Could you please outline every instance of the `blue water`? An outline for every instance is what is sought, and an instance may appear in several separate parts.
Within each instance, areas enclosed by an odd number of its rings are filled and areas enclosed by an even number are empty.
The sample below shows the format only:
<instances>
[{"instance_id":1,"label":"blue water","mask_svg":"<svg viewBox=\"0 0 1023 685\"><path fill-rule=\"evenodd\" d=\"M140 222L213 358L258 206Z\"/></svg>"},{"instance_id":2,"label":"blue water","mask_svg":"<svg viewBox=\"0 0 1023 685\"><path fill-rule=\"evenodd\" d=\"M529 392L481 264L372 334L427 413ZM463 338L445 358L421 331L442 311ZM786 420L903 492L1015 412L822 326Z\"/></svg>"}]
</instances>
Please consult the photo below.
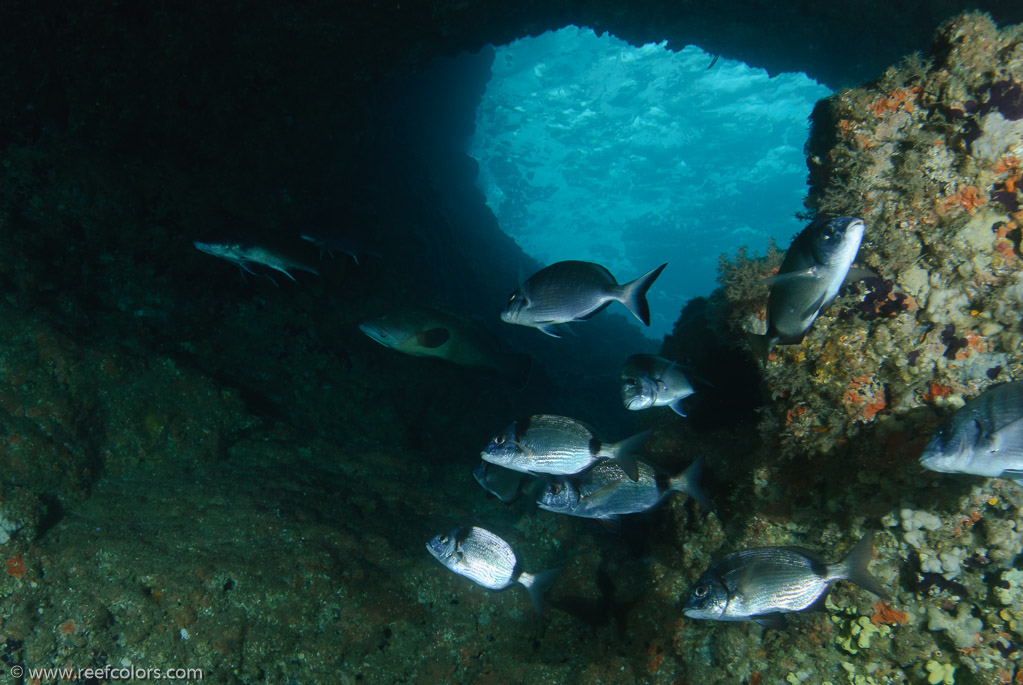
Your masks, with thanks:
<instances>
[{"instance_id":1,"label":"blue water","mask_svg":"<svg viewBox=\"0 0 1023 685\"><path fill-rule=\"evenodd\" d=\"M607 34L598 37L591 29L571 26L497 48L491 78L478 112L470 153L481 165L478 182L502 228L531 255L547 263L568 259L595 261L607 266L623 283L668 260L669 266L649 294L653 318L650 334L659 336L669 332L684 302L714 289L718 257L745 245L762 254L772 236L784 247L803 224L796 218L806 189L804 147L812 105L832 91L799 72L769 77L767 72L723 57L708 69L714 57L694 46L675 53L661 43L635 47Z\"/></svg>"}]
</instances>

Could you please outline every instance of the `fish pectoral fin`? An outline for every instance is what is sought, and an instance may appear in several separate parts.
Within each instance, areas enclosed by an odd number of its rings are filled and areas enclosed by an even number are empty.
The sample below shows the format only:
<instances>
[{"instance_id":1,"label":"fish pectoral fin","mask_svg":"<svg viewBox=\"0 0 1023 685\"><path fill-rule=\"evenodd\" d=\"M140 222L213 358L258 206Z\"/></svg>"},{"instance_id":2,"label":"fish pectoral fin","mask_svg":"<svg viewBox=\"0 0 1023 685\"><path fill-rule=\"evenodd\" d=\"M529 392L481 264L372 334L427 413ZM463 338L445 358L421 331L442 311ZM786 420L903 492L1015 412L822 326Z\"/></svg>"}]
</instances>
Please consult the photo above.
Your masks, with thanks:
<instances>
[{"instance_id":1,"label":"fish pectoral fin","mask_svg":"<svg viewBox=\"0 0 1023 685\"><path fill-rule=\"evenodd\" d=\"M752 562L745 567L735 581L734 585L733 594L744 599L753 596L753 591L757 591L756 584L757 574L762 565L756 562Z\"/></svg>"},{"instance_id":2,"label":"fish pectoral fin","mask_svg":"<svg viewBox=\"0 0 1023 685\"><path fill-rule=\"evenodd\" d=\"M576 335L575 331L565 325L549 323L545 323L537 326L538 329L549 336L557 338L561 338L563 333L564 334Z\"/></svg>"},{"instance_id":3,"label":"fish pectoral fin","mask_svg":"<svg viewBox=\"0 0 1023 685\"><path fill-rule=\"evenodd\" d=\"M870 270L851 266L843 282L843 287L852 283L862 280L873 278L881 278L880 275Z\"/></svg>"},{"instance_id":4,"label":"fish pectoral fin","mask_svg":"<svg viewBox=\"0 0 1023 685\"><path fill-rule=\"evenodd\" d=\"M439 347L449 340L451 335L449 330L441 327L422 330L416 336L417 343L422 347L432 349Z\"/></svg>"},{"instance_id":5,"label":"fish pectoral fin","mask_svg":"<svg viewBox=\"0 0 1023 685\"><path fill-rule=\"evenodd\" d=\"M760 625L766 628L778 630L785 629L787 626L787 622L783 614L775 612L751 617L751 619Z\"/></svg>"},{"instance_id":6,"label":"fish pectoral fin","mask_svg":"<svg viewBox=\"0 0 1023 685\"><path fill-rule=\"evenodd\" d=\"M608 516L600 517L596 519L602 526L610 532L620 534L622 526L620 517L616 515L612 516Z\"/></svg>"},{"instance_id":7,"label":"fish pectoral fin","mask_svg":"<svg viewBox=\"0 0 1023 685\"><path fill-rule=\"evenodd\" d=\"M560 339L562 337L560 333L555 328L553 325L541 325L537 326L538 330L539 330L549 336Z\"/></svg>"},{"instance_id":8,"label":"fish pectoral fin","mask_svg":"<svg viewBox=\"0 0 1023 685\"><path fill-rule=\"evenodd\" d=\"M1023 470L1004 470L1000 475L1001 478L1012 480L1023 486Z\"/></svg>"},{"instance_id":9,"label":"fish pectoral fin","mask_svg":"<svg viewBox=\"0 0 1023 685\"><path fill-rule=\"evenodd\" d=\"M825 273L817 266L802 270L776 274L776 275L762 279L761 283L765 285L775 285L810 280L817 280L825 277Z\"/></svg>"},{"instance_id":10,"label":"fish pectoral fin","mask_svg":"<svg viewBox=\"0 0 1023 685\"><path fill-rule=\"evenodd\" d=\"M805 319L816 316L824 305L827 292L821 294L819 298L809 307L805 311L801 313L801 318Z\"/></svg>"},{"instance_id":11,"label":"fish pectoral fin","mask_svg":"<svg viewBox=\"0 0 1023 685\"><path fill-rule=\"evenodd\" d=\"M669 404L669 407L678 415L682 417L687 417L683 410L682 400L681 398Z\"/></svg>"}]
</instances>

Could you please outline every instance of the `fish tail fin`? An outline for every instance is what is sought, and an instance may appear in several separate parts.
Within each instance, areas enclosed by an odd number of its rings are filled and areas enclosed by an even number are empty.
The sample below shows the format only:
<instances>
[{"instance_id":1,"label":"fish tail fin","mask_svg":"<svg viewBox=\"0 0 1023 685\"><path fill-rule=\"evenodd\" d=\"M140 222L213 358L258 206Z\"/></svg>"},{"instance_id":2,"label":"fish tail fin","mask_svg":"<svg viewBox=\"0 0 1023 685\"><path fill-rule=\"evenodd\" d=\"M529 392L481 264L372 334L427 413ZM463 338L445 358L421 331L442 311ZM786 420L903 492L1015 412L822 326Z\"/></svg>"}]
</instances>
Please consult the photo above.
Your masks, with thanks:
<instances>
[{"instance_id":1,"label":"fish tail fin","mask_svg":"<svg viewBox=\"0 0 1023 685\"><path fill-rule=\"evenodd\" d=\"M647 292L653 283L668 264L665 263L635 280L621 286L621 301L635 317L646 325L650 326L650 314L649 305L646 299Z\"/></svg>"},{"instance_id":2,"label":"fish tail fin","mask_svg":"<svg viewBox=\"0 0 1023 685\"><path fill-rule=\"evenodd\" d=\"M763 363L766 364L771 351L777 339L769 335L760 335L751 333L747 333L747 341L755 357Z\"/></svg>"},{"instance_id":3,"label":"fish tail fin","mask_svg":"<svg viewBox=\"0 0 1023 685\"><path fill-rule=\"evenodd\" d=\"M703 507L709 510L713 509L711 502L699 484L704 468L703 458L700 457L681 473L670 478L667 484L669 489L684 492L699 503Z\"/></svg>"},{"instance_id":4,"label":"fish tail fin","mask_svg":"<svg viewBox=\"0 0 1023 685\"><path fill-rule=\"evenodd\" d=\"M868 531L863 537L852 549L842 561L829 565L829 576L839 579L847 579L888 602L892 599L878 579L871 575L867 567L873 556L873 531Z\"/></svg>"},{"instance_id":5,"label":"fish tail fin","mask_svg":"<svg viewBox=\"0 0 1023 685\"><path fill-rule=\"evenodd\" d=\"M609 446L609 454L605 454L615 461L632 481L638 481L638 468L635 457L642 449L652 433L650 429Z\"/></svg>"},{"instance_id":6,"label":"fish tail fin","mask_svg":"<svg viewBox=\"0 0 1023 685\"><path fill-rule=\"evenodd\" d=\"M543 600L546 593L564 568L556 568L547 571L532 575L528 584L524 583L529 593L533 605L537 615L542 616L543 612Z\"/></svg>"}]
</instances>

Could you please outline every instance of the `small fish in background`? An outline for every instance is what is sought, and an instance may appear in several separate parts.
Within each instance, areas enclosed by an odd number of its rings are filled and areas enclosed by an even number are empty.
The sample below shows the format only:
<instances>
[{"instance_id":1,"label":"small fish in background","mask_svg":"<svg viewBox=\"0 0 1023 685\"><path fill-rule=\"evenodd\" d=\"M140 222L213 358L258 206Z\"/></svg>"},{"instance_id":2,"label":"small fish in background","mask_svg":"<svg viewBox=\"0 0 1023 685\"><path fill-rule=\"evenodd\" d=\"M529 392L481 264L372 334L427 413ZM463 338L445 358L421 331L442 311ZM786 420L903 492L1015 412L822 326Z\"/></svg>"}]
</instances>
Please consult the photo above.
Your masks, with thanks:
<instances>
[{"instance_id":1,"label":"small fish in background","mask_svg":"<svg viewBox=\"0 0 1023 685\"><path fill-rule=\"evenodd\" d=\"M520 568L513 549L505 540L483 528L466 526L453 529L449 533L437 535L425 545L429 553L448 568L457 574L463 576L488 589L498 591L503 590L517 583L527 588L536 613L542 615L543 597L562 569L554 569L536 574L527 573Z\"/></svg>"},{"instance_id":2,"label":"small fish in background","mask_svg":"<svg viewBox=\"0 0 1023 685\"><path fill-rule=\"evenodd\" d=\"M1014 480L1023 486L1023 381L1016 381L990 388L968 402L954 413L934 434L920 457L920 464L927 469L939 472L968 474Z\"/></svg>"},{"instance_id":3,"label":"small fish in background","mask_svg":"<svg viewBox=\"0 0 1023 685\"><path fill-rule=\"evenodd\" d=\"M556 479L549 481L536 502L540 508L551 512L599 520L606 524L617 524L619 516L649 511L657 506L672 492L686 493L707 509L712 507L698 484L703 467L702 458L698 460L677 476L670 476L643 462L638 463L639 480L633 481L613 462L605 460L576 476Z\"/></svg>"},{"instance_id":4,"label":"small fish in background","mask_svg":"<svg viewBox=\"0 0 1023 685\"><path fill-rule=\"evenodd\" d=\"M506 504L512 504L521 497L524 483L530 479L530 475L491 464L482 460L473 471L474 478L487 492Z\"/></svg>"},{"instance_id":5,"label":"small fish in background","mask_svg":"<svg viewBox=\"0 0 1023 685\"><path fill-rule=\"evenodd\" d=\"M304 271L319 276L319 272L313 267L291 258L273 249L254 244L241 242L208 242L194 241L194 246L201 251L214 256L236 264L244 271L254 275L266 275L257 273L251 269L251 265L260 265L284 274L293 281L297 281L290 271ZM267 276L272 282L277 283Z\"/></svg>"},{"instance_id":6,"label":"small fish in background","mask_svg":"<svg viewBox=\"0 0 1023 685\"><path fill-rule=\"evenodd\" d=\"M615 301L621 302L638 319L646 325L650 326L650 313L645 294L667 264L662 265L631 282L619 286L613 275L604 267L594 263L579 261L562 261L544 268L525 281L513 294L501 315L501 319L507 323L534 327L553 337L562 337L553 329L556 325L589 319Z\"/></svg>"},{"instance_id":7,"label":"small fish in background","mask_svg":"<svg viewBox=\"0 0 1023 685\"><path fill-rule=\"evenodd\" d=\"M822 601L833 583L838 580L848 580L889 602L890 597L877 579L869 573L868 566L873 554L873 535L869 531L852 549L843 560L828 564L811 551L796 547L775 547L748 549L731 554L713 563L699 578L690 590L683 612L688 618L724 621L753 621L770 628L782 628L786 625L784 614L810 609Z\"/></svg>"},{"instance_id":8,"label":"small fish in background","mask_svg":"<svg viewBox=\"0 0 1023 685\"><path fill-rule=\"evenodd\" d=\"M627 410L642 410L654 407L668 406L680 416L687 416L682 409L682 399L694 394L695 390L678 363L659 356L647 354L639 354L629 357L621 371L621 389L623 402Z\"/></svg>"},{"instance_id":9,"label":"small fish in background","mask_svg":"<svg viewBox=\"0 0 1023 685\"><path fill-rule=\"evenodd\" d=\"M765 335L749 335L750 344L756 356L766 360L774 344L796 344L800 343L818 315L834 300L844 283L875 276L873 272L851 267L858 251L866 225L860 218L839 217L831 219L818 219L795 237L786 253L777 275L764 280L770 285L767 309L767 329Z\"/></svg>"},{"instance_id":10,"label":"small fish in background","mask_svg":"<svg viewBox=\"0 0 1023 685\"><path fill-rule=\"evenodd\" d=\"M498 339L481 325L463 317L440 309L423 307L398 309L373 320L361 323L358 328L368 337L386 347L411 356L438 358L457 365L492 369L520 387L526 384L532 364L531 358L527 355L509 353L502 350Z\"/></svg>"},{"instance_id":11,"label":"small fish in background","mask_svg":"<svg viewBox=\"0 0 1023 685\"><path fill-rule=\"evenodd\" d=\"M365 237L357 233L351 232L332 232L327 230L310 228L300 233L301 239L311 243L321 251L321 259L324 252L333 257L336 252L350 256L356 264L360 264L359 257L372 256L380 258L382 254L374 248L369 246Z\"/></svg>"},{"instance_id":12,"label":"small fish in background","mask_svg":"<svg viewBox=\"0 0 1023 685\"><path fill-rule=\"evenodd\" d=\"M638 479L639 474L634 455L640 451L649 437L649 430L617 443L602 443L590 428L575 419L553 415L535 415L515 422L492 439L480 455L484 461L509 469L526 473L563 475L579 473L602 459L612 459L633 482Z\"/></svg>"}]
</instances>

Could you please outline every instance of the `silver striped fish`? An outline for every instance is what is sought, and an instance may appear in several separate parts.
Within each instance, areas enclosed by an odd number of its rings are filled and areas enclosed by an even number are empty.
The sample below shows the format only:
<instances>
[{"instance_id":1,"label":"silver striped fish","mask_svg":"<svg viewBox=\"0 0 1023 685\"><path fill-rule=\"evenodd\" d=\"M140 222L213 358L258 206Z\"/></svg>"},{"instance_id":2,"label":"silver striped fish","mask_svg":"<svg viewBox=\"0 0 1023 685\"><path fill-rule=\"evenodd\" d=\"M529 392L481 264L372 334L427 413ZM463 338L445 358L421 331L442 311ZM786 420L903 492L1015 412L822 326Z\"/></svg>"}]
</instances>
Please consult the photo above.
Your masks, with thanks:
<instances>
[{"instance_id":1,"label":"silver striped fish","mask_svg":"<svg viewBox=\"0 0 1023 685\"><path fill-rule=\"evenodd\" d=\"M809 609L821 602L832 584L838 580L849 580L885 600L890 598L879 581L869 573L867 567L873 553L872 533L868 532L843 560L828 564L812 552L798 547L773 547L742 550L714 562L699 578L690 591L683 613L689 618L728 621L753 620L769 628L783 628L785 624L784 614Z\"/></svg>"},{"instance_id":2,"label":"silver striped fish","mask_svg":"<svg viewBox=\"0 0 1023 685\"><path fill-rule=\"evenodd\" d=\"M542 613L543 596L560 572L560 568L534 574L527 573L519 567L514 551L506 541L488 530L473 525L453 529L449 533L437 535L426 544L427 551L456 574L463 576L488 589L498 591L503 590L517 583L525 587L538 614Z\"/></svg>"},{"instance_id":3,"label":"silver striped fish","mask_svg":"<svg viewBox=\"0 0 1023 685\"><path fill-rule=\"evenodd\" d=\"M641 449L649 436L649 430L617 443L602 443L590 428L575 419L553 415L535 415L515 422L491 440L480 456L484 461L516 471L560 475L579 473L604 458L614 460L633 482L638 479L638 469L633 455Z\"/></svg>"}]
</instances>

